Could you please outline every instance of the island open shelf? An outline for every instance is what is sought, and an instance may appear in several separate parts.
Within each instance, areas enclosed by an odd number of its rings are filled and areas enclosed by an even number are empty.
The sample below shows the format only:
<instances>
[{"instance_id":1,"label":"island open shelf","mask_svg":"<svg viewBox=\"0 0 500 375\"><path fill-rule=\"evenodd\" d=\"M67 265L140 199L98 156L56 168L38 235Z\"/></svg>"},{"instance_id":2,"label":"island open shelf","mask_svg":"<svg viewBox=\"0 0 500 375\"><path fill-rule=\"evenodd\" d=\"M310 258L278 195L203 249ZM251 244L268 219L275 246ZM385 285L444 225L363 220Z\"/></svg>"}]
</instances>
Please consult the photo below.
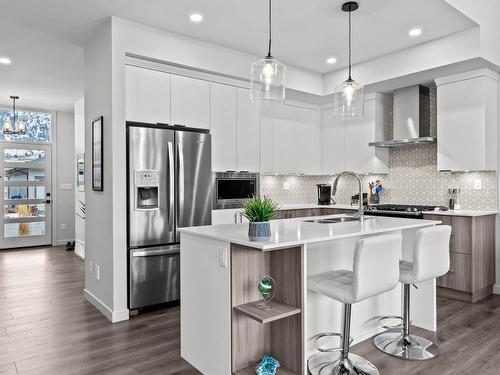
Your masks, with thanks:
<instances>
[{"instance_id":1,"label":"island open shelf","mask_svg":"<svg viewBox=\"0 0 500 375\"><path fill-rule=\"evenodd\" d=\"M256 374L255 367L257 366L251 366L244 369L233 372L234 375L254 375ZM281 366L277 372L277 375L297 375L298 373L293 372L286 368Z\"/></svg>"},{"instance_id":2,"label":"island open shelf","mask_svg":"<svg viewBox=\"0 0 500 375\"><path fill-rule=\"evenodd\" d=\"M264 252L253 248L231 244L231 255L232 351L232 373L237 374L254 374L256 366L265 354L270 355L280 361L281 366L279 374L301 374L303 366L303 347L302 343L303 321L303 286L302 282L303 268L303 254L301 246L270 252ZM276 295L272 301L273 309L269 310L258 309L255 305L263 299L256 288L264 275L271 275L276 283Z\"/></svg>"},{"instance_id":3,"label":"island open shelf","mask_svg":"<svg viewBox=\"0 0 500 375\"><path fill-rule=\"evenodd\" d=\"M260 301L248 303L234 307L234 311L235 310L253 319L262 324L266 324L274 321L301 313L301 309L297 307L291 306L287 304L272 300L269 304L271 307L271 309L267 310L259 308L258 304L265 302L261 299Z\"/></svg>"}]
</instances>

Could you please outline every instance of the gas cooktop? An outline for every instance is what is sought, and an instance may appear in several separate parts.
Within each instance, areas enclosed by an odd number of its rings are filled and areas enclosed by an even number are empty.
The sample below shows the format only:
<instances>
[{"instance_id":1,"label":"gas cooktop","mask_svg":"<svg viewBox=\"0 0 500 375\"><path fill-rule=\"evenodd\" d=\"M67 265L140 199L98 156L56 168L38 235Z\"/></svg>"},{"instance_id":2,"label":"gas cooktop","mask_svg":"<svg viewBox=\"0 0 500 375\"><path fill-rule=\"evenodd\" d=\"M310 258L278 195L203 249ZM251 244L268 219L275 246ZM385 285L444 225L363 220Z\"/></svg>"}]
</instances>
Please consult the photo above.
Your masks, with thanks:
<instances>
[{"instance_id":1,"label":"gas cooktop","mask_svg":"<svg viewBox=\"0 0 500 375\"><path fill-rule=\"evenodd\" d=\"M419 217L423 216L423 212L436 210L444 211L448 209L442 206L418 205L413 205L391 204L380 204L378 205L369 206L365 211L366 214L370 215L402 216L415 217Z\"/></svg>"}]
</instances>

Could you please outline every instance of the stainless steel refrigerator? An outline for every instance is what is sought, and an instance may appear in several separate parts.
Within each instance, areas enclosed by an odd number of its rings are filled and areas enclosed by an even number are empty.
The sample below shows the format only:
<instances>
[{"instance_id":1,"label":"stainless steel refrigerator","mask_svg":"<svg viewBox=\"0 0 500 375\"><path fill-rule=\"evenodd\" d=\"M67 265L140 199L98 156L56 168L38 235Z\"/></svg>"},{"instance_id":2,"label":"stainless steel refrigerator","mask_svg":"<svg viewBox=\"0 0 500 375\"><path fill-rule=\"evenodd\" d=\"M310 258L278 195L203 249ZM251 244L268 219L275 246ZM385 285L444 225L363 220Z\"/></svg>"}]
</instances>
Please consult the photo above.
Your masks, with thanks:
<instances>
[{"instance_id":1,"label":"stainless steel refrigerator","mask_svg":"<svg viewBox=\"0 0 500 375\"><path fill-rule=\"evenodd\" d=\"M180 296L180 236L176 228L211 224L211 137L208 131L179 127L159 126L127 122L128 164L128 201L129 309L136 309L147 306L178 300Z\"/></svg>"}]
</instances>

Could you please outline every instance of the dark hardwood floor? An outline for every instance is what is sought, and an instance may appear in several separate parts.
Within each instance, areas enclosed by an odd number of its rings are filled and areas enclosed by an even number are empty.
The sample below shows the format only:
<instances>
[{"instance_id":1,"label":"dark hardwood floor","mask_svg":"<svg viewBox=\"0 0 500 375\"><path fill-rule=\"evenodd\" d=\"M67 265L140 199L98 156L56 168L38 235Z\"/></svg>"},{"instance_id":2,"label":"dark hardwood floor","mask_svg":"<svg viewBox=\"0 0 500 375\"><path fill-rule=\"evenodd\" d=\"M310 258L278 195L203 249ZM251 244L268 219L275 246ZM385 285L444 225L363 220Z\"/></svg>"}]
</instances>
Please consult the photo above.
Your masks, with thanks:
<instances>
[{"instance_id":1,"label":"dark hardwood floor","mask_svg":"<svg viewBox=\"0 0 500 375\"><path fill-rule=\"evenodd\" d=\"M185 375L200 374L179 357L179 308L175 307L148 312L132 318L126 322L112 324L84 299L82 293L84 287L83 262L62 248L47 248L26 250L0 251L0 374L126 374L142 374L146 375L167 374ZM352 350L372 361L379 369L382 375L411 374L441 375L474 374L500 374L500 296L494 296L473 305L447 299L440 298L438 308L438 335L417 330L419 334L434 339L441 347L441 356L430 362L406 362L391 358L376 350L369 340L354 346Z\"/></svg>"}]
</instances>

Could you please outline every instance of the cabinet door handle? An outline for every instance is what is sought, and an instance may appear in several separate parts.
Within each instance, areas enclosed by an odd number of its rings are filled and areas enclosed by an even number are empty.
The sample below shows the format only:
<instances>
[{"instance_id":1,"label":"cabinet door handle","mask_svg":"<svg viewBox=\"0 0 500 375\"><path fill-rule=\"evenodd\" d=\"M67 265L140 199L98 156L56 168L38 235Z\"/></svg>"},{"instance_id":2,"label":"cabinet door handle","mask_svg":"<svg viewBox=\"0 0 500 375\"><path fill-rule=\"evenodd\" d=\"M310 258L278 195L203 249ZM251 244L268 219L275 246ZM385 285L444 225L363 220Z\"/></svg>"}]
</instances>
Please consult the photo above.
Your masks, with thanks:
<instances>
[{"instance_id":1,"label":"cabinet door handle","mask_svg":"<svg viewBox=\"0 0 500 375\"><path fill-rule=\"evenodd\" d=\"M234 223L237 223L238 222L237 219L238 221L237 216L237 212L235 212L234 215Z\"/></svg>"},{"instance_id":2,"label":"cabinet door handle","mask_svg":"<svg viewBox=\"0 0 500 375\"><path fill-rule=\"evenodd\" d=\"M241 211L239 214L239 219L240 221L238 222L243 223L243 214Z\"/></svg>"}]
</instances>

